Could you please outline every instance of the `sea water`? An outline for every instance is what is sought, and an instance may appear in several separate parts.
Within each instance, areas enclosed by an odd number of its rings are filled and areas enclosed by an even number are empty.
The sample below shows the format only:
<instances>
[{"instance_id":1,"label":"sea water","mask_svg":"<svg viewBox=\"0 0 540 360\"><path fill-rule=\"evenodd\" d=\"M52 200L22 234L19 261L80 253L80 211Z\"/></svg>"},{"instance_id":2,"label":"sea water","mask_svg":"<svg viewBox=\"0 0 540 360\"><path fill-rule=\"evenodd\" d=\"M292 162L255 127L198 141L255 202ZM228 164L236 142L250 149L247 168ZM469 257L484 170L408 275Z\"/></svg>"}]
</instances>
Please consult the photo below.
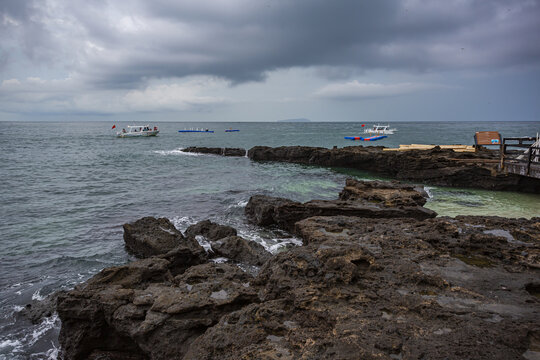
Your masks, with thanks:
<instances>
[{"instance_id":1,"label":"sea water","mask_svg":"<svg viewBox=\"0 0 540 360\"><path fill-rule=\"evenodd\" d=\"M400 144L473 144L474 131L499 131L504 137L536 135L540 130L540 122L476 123L392 123L399 131L373 144L347 141L344 136L364 136L361 123L165 123L148 121L148 125L160 127L159 137L117 139L114 133L129 124L118 122L33 122L0 122L0 150L2 154L0 206L0 359L40 359L57 357L60 322L57 315L32 325L18 313L26 304L60 289L69 289L109 266L123 264L132 259L124 249L122 224L146 216L167 217L182 231L192 224L205 219L235 227L241 236L259 242L274 253L287 244L300 242L288 234L259 228L246 222L243 209L252 194L265 194L303 201L314 199L336 199L348 176L360 179L379 179L374 174L347 169L334 169L283 163L252 162L245 157L226 157L183 153L182 148L193 146L250 148L257 145L276 146L306 145L330 148L334 146L373 145L396 147ZM428 186L430 198L426 206L443 215L471 214L529 218L540 215L540 195ZM209 128L215 133L177 133L181 128ZM239 132L224 132L229 128L239 129Z\"/></svg>"}]
</instances>

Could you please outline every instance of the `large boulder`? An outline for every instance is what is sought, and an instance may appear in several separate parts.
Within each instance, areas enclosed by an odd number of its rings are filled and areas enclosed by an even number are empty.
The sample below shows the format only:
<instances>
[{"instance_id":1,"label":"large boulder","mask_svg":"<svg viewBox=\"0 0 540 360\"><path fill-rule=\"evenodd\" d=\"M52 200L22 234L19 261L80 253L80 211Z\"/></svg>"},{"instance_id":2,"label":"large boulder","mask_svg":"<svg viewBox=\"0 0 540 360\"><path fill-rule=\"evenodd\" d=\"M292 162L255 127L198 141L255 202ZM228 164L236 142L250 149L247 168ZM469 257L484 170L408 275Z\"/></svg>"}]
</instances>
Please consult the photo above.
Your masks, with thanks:
<instances>
[{"instance_id":1,"label":"large boulder","mask_svg":"<svg viewBox=\"0 0 540 360\"><path fill-rule=\"evenodd\" d=\"M245 209L245 214L250 221L258 225L263 226L275 225L287 231L294 231L294 224L298 221L314 216L335 216L339 215L372 218L407 218L424 219L436 217L436 212L415 204L411 206L397 205L400 197L394 193L387 202L394 202L395 206L389 206L381 200L376 202L363 199L357 197L352 200L314 200L304 203L297 202L286 199L273 197L262 195L256 195L251 197Z\"/></svg>"},{"instance_id":2,"label":"large boulder","mask_svg":"<svg viewBox=\"0 0 540 360\"><path fill-rule=\"evenodd\" d=\"M369 202L381 204L387 207L412 206L423 206L426 202L428 196L426 192L420 187L402 183L395 181L360 181L353 179L347 179L345 187L339 195L340 200L345 200Z\"/></svg>"},{"instance_id":3,"label":"large boulder","mask_svg":"<svg viewBox=\"0 0 540 360\"><path fill-rule=\"evenodd\" d=\"M212 242L211 245L212 249L216 255L221 256L240 263L257 266L263 265L272 255L261 245L253 241L248 241L238 236L230 236Z\"/></svg>"},{"instance_id":4,"label":"large boulder","mask_svg":"<svg viewBox=\"0 0 540 360\"><path fill-rule=\"evenodd\" d=\"M169 269L171 265L166 259L151 258L134 262L124 266L106 269L87 282L66 293L61 293L58 298L58 312L62 321L62 328L59 337L65 359L86 359L100 353L106 359L181 359L189 348L190 344L210 327L214 325L226 314L239 309L248 304L258 301L256 288L250 286L251 276L233 265L211 263L193 266L185 272L172 278Z\"/></svg>"},{"instance_id":5,"label":"large boulder","mask_svg":"<svg viewBox=\"0 0 540 360\"><path fill-rule=\"evenodd\" d=\"M188 227L184 233L185 236L189 238L194 238L198 235L204 236L207 240L211 241L218 240L225 237L237 235L237 230L229 226L214 223L209 220L205 220L197 223Z\"/></svg>"},{"instance_id":6,"label":"large boulder","mask_svg":"<svg viewBox=\"0 0 540 360\"><path fill-rule=\"evenodd\" d=\"M127 223L123 225L124 233L124 240L127 249L136 256L140 258L144 258L169 252L181 244L184 238L181 234L168 219L164 218L144 217L132 223Z\"/></svg>"}]
</instances>

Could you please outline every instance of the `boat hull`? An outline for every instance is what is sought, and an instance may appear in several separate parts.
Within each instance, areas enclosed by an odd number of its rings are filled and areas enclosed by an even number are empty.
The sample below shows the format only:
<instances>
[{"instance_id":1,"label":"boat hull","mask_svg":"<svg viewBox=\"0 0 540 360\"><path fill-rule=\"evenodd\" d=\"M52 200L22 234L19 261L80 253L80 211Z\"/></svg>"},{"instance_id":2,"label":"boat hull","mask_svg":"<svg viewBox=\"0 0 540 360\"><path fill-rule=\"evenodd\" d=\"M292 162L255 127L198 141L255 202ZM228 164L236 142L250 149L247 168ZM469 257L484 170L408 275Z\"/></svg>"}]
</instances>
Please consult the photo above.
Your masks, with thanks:
<instances>
[{"instance_id":1,"label":"boat hull","mask_svg":"<svg viewBox=\"0 0 540 360\"><path fill-rule=\"evenodd\" d=\"M159 132L159 130L153 130L151 131L131 132L122 133L118 133L117 136L119 138L127 138L140 137L144 137L157 136L157 135Z\"/></svg>"},{"instance_id":2,"label":"boat hull","mask_svg":"<svg viewBox=\"0 0 540 360\"><path fill-rule=\"evenodd\" d=\"M214 131L198 130L178 130L178 132L183 133L214 133Z\"/></svg>"},{"instance_id":3,"label":"boat hull","mask_svg":"<svg viewBox=\"0 0 540 360\"><path fill-rule=\"evenodd\" d=\"M344 137L344 139L351 140L371 141L375 141L383 139L388 137L386 135L382 135L380 136L362 137Z\"/></svg>"}]
</instances>

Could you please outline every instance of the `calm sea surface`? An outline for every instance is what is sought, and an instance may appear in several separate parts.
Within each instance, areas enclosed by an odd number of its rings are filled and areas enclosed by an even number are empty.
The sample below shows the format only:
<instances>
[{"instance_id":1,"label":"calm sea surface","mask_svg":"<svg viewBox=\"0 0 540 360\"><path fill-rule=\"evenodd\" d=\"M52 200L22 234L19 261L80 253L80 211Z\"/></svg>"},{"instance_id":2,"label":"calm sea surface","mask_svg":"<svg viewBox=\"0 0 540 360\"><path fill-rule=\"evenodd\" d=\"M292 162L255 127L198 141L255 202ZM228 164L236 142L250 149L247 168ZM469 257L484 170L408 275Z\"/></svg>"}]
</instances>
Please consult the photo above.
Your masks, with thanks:
<instances>
[{"instance_id":1,"label":"calm sea surface","mask_svg":"<svg viewBox=\"0 0 540 360\"><path fill-rule=\"evenodd\" d=\"M241 236L260 242L272 251L295 239L246 224L243 214L244 205L253 194L269 194L301 201L337 198L346 178L378 179L366 173L344 169L333 169L278 163L257 163L244 159L182 153L181 149L189 146L238 147L297 145L329 147L367 144L345 140L343 136L363 136L359 123L152 123L162 130L157 138L118 139L114 137L113 122L74 123L0 122L0 150L2 154L0 208L0 359L56 359L58 352L57 336L61 324L56 316L33 325L18 314L24 305L59 289L68 289L85 280L105 267L124 263L131 259L124 250L122 224L146 216L168 217L181 230L198 221L207 219L237 227ZM443 215L474 214L525 217L540 216L540 195L465 189L428 187L431 197L426 206ZM474 131L498 130L504 137L536 135L540 130L540 122L476 123L421 123L391 123L399 132L373 144L396 148L399 144L473 144ZM179 134L176 130L195 127L208 128L216 132ZM223 130L233 127L242 131L227 134ZM125 127L128 123L116 123L117 128Z\"/></svg>"}]
</instances>

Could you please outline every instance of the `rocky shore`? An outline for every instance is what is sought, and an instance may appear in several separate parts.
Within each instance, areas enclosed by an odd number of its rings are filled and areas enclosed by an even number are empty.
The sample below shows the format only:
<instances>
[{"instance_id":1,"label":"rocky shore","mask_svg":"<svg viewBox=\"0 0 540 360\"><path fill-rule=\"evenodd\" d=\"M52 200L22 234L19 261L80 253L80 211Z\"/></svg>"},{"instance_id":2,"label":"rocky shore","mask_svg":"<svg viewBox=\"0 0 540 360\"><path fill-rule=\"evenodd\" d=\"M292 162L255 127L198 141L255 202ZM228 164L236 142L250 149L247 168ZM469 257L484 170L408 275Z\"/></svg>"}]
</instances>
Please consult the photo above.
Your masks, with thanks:
<instances>
[{"instance_id":1,"label":"rocky shore","mask_svg":"<svg viewBox=\"0 0 540 360\"><path fill-rule=\"evenodd\" d=\"M166 219L144 218L124 226L125 248L140 259L121 266L108 268L71 291L57 294L57 310L62 322L60 337L63 355L67 359L460 359L538 359L540 352L540 217L528 220L478 216L440 217L422 206L425 201L421 189L395 182L360 182L349 179L338 200L298 203L285 199L257 196L251 198L246 210L246 217L258 225L283 228L301 238L303 245L272 254L256 243L239 237L233 228L204 220L181 233Z\"/></svg>"},{"instance_id":2,"label":"rocky shore","mask_svg":"<svg viewBox=\"0 0 540 360\"><path fill-rule=\"evenodd\" d=\"M413 150L401 152L385 151L383 147L370 147L354 146L330 149L316 147L294 146L287 146L274 148L262 146L257 146L247 150L241 149L190 147L183 150L186 152L191 152L230 156L246 156L255 161L277 161L331 167L349 168L365 171L399 180L403 180L432 185L469 188L540 193L540 179L536 179L518 175L504 173L497 170L499 156L498 151L482 149L474 153L455 152L450 149L441 149L437 147L430 150Z\"/></svg>"}]
</instances>

